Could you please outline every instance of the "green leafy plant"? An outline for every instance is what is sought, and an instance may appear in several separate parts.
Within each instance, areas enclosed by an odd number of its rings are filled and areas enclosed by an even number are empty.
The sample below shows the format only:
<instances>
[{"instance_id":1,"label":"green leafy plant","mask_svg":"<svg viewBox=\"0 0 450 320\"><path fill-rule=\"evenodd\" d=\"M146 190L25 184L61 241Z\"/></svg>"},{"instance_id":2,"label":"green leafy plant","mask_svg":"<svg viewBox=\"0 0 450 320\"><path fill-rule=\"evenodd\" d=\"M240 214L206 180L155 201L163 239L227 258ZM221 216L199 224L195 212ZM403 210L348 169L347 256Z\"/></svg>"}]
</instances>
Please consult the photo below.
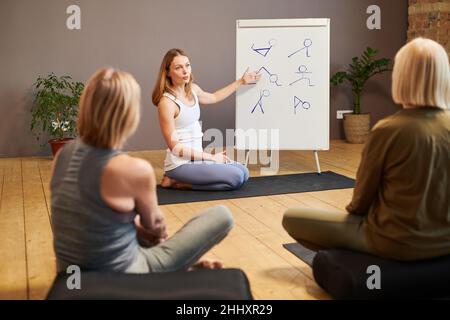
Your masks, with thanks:
<instances>
[{"instance_id":1,"label":"green leafy plant","mask_svg":"<svg viewBox=\"0 0 450 320\"><path fill-rule=\"evenodd\" d=\"M366 83L373 75L392 70L389 68L390 60L386 58L376 59L378 51L369 47L362 53L361 57L353 57L351 65L350 63L347 71L340 71L333 75L330 80L333 85L337 85L343 83L346 79L351 85L354 98L353 105L353 114L361 114L361 94Z\"/></svg>"},{"instance_id":2,"label":"green leafy plant","mask_svg":"<svg viewBox=\"0 0 450 320\"><path fill-rule=\"evenodd\" d=\"M57 77L53 72L45 77L39 76L34 85L35 92L32 113L31 130L39 141L42 133L46 133L53 139L73 138L76 134L76 120L77 116L79 99L84 88L84 84L80 82L74 82L70 76L65 76Z\"/></svg>"}]
</instances>

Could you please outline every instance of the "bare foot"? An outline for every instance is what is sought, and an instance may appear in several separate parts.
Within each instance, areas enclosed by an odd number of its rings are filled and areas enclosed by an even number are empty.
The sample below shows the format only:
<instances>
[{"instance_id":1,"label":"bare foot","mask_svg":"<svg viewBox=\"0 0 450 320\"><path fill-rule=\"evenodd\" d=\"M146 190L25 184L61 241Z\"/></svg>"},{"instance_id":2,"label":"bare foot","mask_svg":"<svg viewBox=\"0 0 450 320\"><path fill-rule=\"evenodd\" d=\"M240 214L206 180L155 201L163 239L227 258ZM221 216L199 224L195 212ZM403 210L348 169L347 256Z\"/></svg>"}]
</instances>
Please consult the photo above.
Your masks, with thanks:
<instances>
[{"instance_id":1,"label":"bare foot","mask_svg":"<svg viewBox=\"0 0 450 320\"><path fill-rule=\"evenodd\" d=\"M164 175L164 176L161 182L161 187L166 188L171 188L174 183L174 180Z\"/></svg>"},{"instance_id":2,"label":"bare foot","mask_svg":"<svg viewBox=\"0 0 450 320\"><path fill-rule=\"evenodd\" d=\"M184 190L188 190L192 189L192 185L190 184L175 182L172 187L172 188L177 189Z\"/></svg>"},{"instance_id":3,"label":"bare foot","mask_svg":"<svg viewBox=\"0 0 450 320\"><path fill-rule=\"evenodd\" d=\"M161 182L161 187L165 188L169 188L185 190L193 188L191 184L181 183L177 181L176 180L164 175L164 176Z\"/></svg>"},{"instance_id":4,"label":"bare foot","mask_svg":"<svg viewBox=\"0 0 450 320\"><path fill-rule=\"evenodd\" d=\"M204 258L206 259L201 259L198 261L187 270L190 271L201 269L221 269L223 268L223 264L220 260L212 259L208 259Z\"/></svg>"}]
</instances>

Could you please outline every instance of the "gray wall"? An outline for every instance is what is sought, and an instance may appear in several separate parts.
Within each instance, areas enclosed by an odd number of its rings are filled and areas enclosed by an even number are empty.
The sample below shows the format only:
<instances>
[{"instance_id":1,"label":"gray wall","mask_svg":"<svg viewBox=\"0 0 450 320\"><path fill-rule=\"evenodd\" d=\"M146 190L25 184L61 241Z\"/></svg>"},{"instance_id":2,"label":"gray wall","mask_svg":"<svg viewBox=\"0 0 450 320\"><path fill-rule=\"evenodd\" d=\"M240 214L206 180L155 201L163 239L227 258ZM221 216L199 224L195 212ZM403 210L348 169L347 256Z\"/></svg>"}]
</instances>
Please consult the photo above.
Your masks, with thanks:
<instances>
[{"instance_id":1,"label":"gray wall","mask_svg":"<svg viewBox=\"0 0 450 320\"><path fill-rule=\"evenodd\" d=\"M0 0L0 7L0 135L0 156L49 155L49 148L41 149L29 131L32 85L38 76L54 72L59 75L70 75L77 81L86 81L97 68L109 65L131 72L141 85L143 94L142 109L142 120L137 132L127 144L126 150L161 149L165 147L157 120L156 108L152 105L150 97L159 65L163 55L169 48L180 47L186 50L190 56L196 81L204 90L213 91L235 80L235 23L236 19L285 18L331 18L331 69L333 73L347 64L353 56L359 55L366 46L378 48L382 56L392 58L406 40L407 22L407 0L199 0L184 1L166 0L71 0ZM368 85L363 97L363 111L371 112L375 121L399 109L390 100L390 74L383 74L375 77ZM219 104L202 109L203 129L214 127L223 130L234 127L234 95ZM331 95L330 127L331 139L343 138L341 122L335 119L337 109L348 109L352 101L350 88L332 88ZM66 25L66 7L71 4L80 4L82 15L82 30L67 30ZM382 30L368 30L366 26L366 8L372 4L380 5L382 12Z\"/></svg>"}]
</instances>

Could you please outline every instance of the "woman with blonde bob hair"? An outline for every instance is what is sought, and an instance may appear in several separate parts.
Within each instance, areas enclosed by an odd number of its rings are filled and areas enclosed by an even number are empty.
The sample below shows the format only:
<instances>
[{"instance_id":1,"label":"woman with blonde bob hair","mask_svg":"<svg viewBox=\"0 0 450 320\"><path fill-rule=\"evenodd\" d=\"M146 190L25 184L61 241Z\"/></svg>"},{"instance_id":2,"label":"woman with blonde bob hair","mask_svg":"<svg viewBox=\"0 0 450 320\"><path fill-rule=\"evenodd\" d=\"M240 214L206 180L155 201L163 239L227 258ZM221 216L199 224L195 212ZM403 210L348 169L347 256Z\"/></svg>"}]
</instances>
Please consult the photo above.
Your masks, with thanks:
<instances>
[{"instance_id":1,"label":"woman with blonde bob hair","mask_svg":"<svg viewBox=\"0 0 450 320\"><path fill-rule=\"evenodd\" d=\"M297 208L290 209L284 214L283 225L289 234L300 243L313 249L342 247L372 253L386 258L405 261L426 259L450 254L450 73L448 56L443 47L436 42L428 39L417 38L400 49L396 56L392 79L392 93L394 101L402 105L403 109L377 123L372 130L364 147L361 160L356 177L356 184L351 202L346 208L347 212Z\"/></svg>"},{"instance_id":2,"label":"woman with blonde bob hair","mask_svg":"<svg viewBox=\"0 0 450 320\"><path fill-rule=\"evenodd\" d=\"M77 127L79 137L86 143L98 148L103 148L116 149L121 148L125 141L136 129L140 119L140 87L132 76L124 72L109 68L100 70L90 79L86 88L83 92L80 99L80 106Z\"/></svg>"},{"instance_id":3,"label":"woman with blonde bob hair","mask_svg":"<svg viewBox=\"0 0 450 320\"><path fill-rule=\"evenodd\" d=\"M257 83L261 76L255 72L245 72L242 77L221 89L211 93L203 91L197 84L193 83L193 78L190 60L184 51L180 49L171 49L164 56L152 96L152 101L158 108L159 121L161 130L168 147L164 164L165 174L160 186L168 188L184 188L198 190L233 190L242 186L248 179L249 173L246 167L230 159L223 153L211 154L203 151L202 144L203 133L199 122L200 116L200 104L212 104L222 101L236 91L239 86Z\"/></svg>"},{"instance_id":4,"label":"woman with blonde bob hair","mask_svg":"<svg viewBox=\"0 0 450 320\"><path fill-rule=\"evenodd\" d=\"M169 239L164 216L158 206L155 176L152 166L146 161L123 154L120 150L129 136L133 134L139 122L140 102L140 88L135 79L128 73L110 68L105 68L96 72L89 80L81 96L78 123L79 138L66 146L55 157L52 170L51 191L51 206L54 243L58 271L63 271L70 265L76 265L85 270L99 270L135 273L162 272L188 269L193 267L206 268L221 268L222 262L215 260L199 260L202 255L226 236L234 223L231 214L225 206L213 207L195 217Z\"/></svg>"}]
</instances>

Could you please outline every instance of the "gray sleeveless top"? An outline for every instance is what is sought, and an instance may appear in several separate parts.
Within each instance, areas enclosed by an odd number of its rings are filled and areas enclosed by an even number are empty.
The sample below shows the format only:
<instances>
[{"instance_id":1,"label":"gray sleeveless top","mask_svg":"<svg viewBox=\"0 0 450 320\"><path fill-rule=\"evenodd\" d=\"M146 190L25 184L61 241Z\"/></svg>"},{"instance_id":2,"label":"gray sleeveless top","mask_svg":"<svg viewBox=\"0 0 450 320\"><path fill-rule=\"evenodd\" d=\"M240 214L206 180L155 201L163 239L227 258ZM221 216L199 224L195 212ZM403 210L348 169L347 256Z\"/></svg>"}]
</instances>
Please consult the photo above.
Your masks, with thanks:
<instances>
[{"instance_id":1,"label":"gray sleeveless top","mask_svg":"<svg viewBox=\"0 0 450 320\"><path fill-rule=\"evenodd\" d=\"M133 263L137 255L138 247L134 222L135 212L125 213L120 213L113 210L102 200L100 192L100 185L102 170L111 158L119 154L118 150L106 149L99 149L86 144L79 139L67 145L60 151L51 182L51 216L54 239L54 248L57 260L58 272L64 270L69 265L74 264L85 270L105 270L122 272Z\"/></svg>"}]
</instances>

